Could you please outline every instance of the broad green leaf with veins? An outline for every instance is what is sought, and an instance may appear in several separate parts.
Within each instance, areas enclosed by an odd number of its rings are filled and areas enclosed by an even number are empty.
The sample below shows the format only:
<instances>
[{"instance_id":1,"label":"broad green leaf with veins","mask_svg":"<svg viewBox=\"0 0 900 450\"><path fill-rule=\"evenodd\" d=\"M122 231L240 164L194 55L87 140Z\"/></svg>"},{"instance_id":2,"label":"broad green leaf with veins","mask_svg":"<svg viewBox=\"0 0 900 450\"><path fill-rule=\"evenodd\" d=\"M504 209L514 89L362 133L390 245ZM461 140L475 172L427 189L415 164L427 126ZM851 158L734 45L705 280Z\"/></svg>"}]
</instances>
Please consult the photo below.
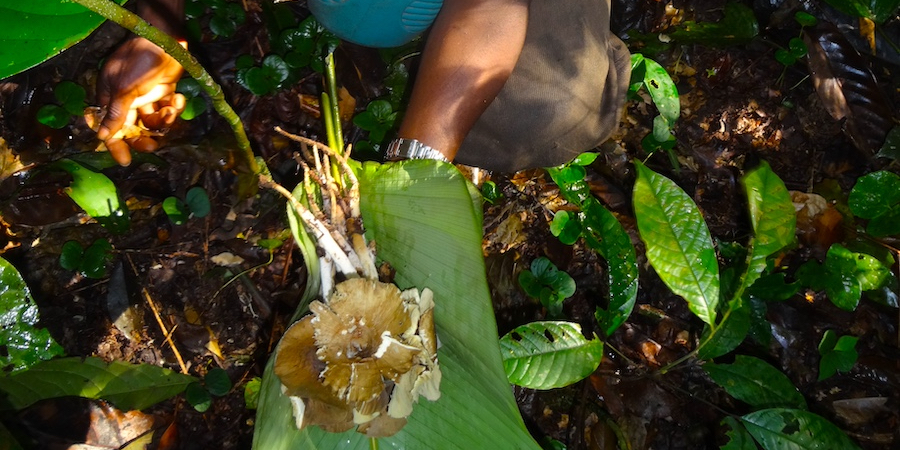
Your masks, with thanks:
<instances>
[{"instance_id":1,"label":"broad green leaf with veins","mask_svg":"<svg viewBox=\"0 0 900 450\"><path fill-rule=\"evenodd\" d=\"M636 161L638 176L635 184L633 201L639 233L647 248L646 252L648 259L663 281L673 292L686 300L691 311L707 324L715 325L719 295L719 270L715 251L708 228L697 207L687 194L672 181Z\"/></svg>"},{"instance_id":2,"label":"broad green leaf with veins","mask_svg":"<svg viewBox=\"0 0 900 450\"><path fill-rule=\"evenodd\" d=\"M65 0L0 0L0 79L13 75L41 63L80 41L104 21L102 17L91 12L82 6ZM118 4L124 4L125 0L118 0Z\"/></svg>"},{"instance_id":3,"label":"broad green leaf with veins","mask_svg":"<svg viewBox=\"0 0 900 450\"><path fill-rule=\"evenodd\" d=\"M436 329L440 340L439 361L443 375L440 400L434 402L423 400L416 404L406 426L397 435L377 440L381 448L405 448L414 449L539 448L525 428L504 372L481 250L481 200L473 201L473 190L453 166L433 161L416 160L382 165L367 162L360 171L361 206L368 237L376 242L378 257L392 264L397 273L395 281L400 288L429 288L434 291ZM268 367L264 376L254 437L254 448L269 450L304 449L369 449L369 438L354 431L337 434L326 433L314 426L298 432L287 398L281 396L280 383ZM318 277L317 270L311 270L311 277Z\"/></svg>"}]
</instances>

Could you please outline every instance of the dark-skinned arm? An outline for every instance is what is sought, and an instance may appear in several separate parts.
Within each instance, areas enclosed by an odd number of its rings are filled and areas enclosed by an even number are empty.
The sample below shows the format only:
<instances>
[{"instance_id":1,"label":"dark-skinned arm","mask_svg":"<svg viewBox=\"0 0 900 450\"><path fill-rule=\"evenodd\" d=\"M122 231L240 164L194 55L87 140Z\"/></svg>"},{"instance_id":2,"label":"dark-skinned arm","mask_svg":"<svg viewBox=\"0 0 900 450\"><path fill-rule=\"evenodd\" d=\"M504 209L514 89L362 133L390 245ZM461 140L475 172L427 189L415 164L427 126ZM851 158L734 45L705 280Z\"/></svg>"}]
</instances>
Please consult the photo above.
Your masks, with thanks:
<instances>
[{"instance_id":1,"label":"dark-skinned arm","mask_svg":"<svg viewBox=\"0 0 900 450\"><path fill-rule=\"evenodd\" d=\"M399 131L399 137L416 140L439 151L452 161L466 135L506 82L516 63L523 47L527 25L529 0L446 0L429 34L407 111Z\"/></svg>"}]
</instances>

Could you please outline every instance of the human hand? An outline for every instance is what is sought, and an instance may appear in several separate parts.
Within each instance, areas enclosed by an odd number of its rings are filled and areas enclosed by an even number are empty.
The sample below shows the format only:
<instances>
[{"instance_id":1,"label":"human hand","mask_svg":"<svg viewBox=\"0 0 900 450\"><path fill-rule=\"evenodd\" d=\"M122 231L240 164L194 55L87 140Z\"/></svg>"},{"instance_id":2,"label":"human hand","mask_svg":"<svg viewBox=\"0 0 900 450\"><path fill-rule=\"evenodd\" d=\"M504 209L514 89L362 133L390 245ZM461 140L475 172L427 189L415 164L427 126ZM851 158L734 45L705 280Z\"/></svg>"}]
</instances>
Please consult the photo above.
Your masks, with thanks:
<instances>
[{"instance_id":1,"label":"human hand","mask_svg":"<svg viewBox=\"0 0 900 450\"><path fill-rule=\"evenodd\" d=\"M158 130L170 126L185 108L185 97L174 92L176 84L183 72L182 66L159 47L144 38L133 38L117 49L108 59L100 73L97 85L97 102L106 112L97 131L98 138L103 140L115 160L124 167L131 163L130 147L138 151L150 152L158 149L158 143L149 136L124 133L123 130L133 126L140 120L147 129Z\"/></svg>"}]
</instances>

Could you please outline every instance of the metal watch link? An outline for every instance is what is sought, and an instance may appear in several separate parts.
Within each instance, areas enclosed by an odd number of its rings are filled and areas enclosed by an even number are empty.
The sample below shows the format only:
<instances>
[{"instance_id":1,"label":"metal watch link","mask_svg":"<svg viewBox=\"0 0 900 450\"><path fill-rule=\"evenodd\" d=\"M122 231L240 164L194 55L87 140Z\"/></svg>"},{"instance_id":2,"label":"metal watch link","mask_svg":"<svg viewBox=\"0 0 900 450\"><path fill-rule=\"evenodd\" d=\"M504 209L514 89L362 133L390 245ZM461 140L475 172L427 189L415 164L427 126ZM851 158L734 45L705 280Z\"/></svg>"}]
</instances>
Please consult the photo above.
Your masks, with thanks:
<instances>
[{"instance_id":1,"label":"metal watch link","mask_svg":"<svg viewBox=\"0 0 900 450\"><path fill-rule=\"evenodd\" d=\"M447 162L451 162L441 152L414 139L409 139L397 138L390 142L385 153L385 160L392 161L403 159L432 159Z\"/></svg>"}]
</instances>

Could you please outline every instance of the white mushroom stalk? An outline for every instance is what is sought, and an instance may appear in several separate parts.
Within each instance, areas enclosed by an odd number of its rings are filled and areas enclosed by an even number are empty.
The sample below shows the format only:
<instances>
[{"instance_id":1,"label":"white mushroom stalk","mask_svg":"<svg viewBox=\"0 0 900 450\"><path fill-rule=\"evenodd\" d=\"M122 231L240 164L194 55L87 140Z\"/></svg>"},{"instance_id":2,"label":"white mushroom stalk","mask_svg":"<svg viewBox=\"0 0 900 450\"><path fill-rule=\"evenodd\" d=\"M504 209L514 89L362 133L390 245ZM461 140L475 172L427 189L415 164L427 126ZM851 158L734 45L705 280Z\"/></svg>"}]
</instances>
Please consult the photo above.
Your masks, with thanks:
<instances>
[{"instance_id":1,"label":"white mushroom stalk","mask_svg":"<svg viewBox=\"0 0 900 450\"><path fill-rule=\"evenodd\" d=\"M345 157L314 141L276 129L279 133L301 144L303 159L297 162L305 169L304 182L309 208L305 207L284 189L291 203L321 251L321 299L310 303L311 314L304 317L287 330L276 351L275 372L282 382L282 389L291 400L298 429L314 424L327 431L341 432L354 428L370 437L391 436L403 427L419 396L435 402L440 396L439 389L441 374L437 359L437 340L434 333L433 294L429 289L401 291L391 283L379 281L374 254L374 246L366 242L360 211L358 182ZM335 272L342 274L346 280L335 284ZM330 159L334 162L337 176L333 176ZM321 197L321 208L314 200Z\"/></svg>"}]
</instances>

